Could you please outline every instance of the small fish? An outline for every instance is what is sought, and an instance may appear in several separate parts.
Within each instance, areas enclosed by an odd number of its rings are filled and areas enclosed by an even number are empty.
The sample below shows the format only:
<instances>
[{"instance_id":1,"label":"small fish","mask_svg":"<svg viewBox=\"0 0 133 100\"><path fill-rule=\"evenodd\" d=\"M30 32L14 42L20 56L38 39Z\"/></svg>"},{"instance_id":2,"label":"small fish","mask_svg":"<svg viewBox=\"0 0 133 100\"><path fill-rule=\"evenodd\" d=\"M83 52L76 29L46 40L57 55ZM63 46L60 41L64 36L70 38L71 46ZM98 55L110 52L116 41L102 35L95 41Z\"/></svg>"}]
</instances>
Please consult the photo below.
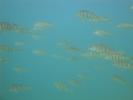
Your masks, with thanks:
<instances>
[{"instance_id":1,"label":"small fish","mask_svg":"<svg viewBox=\"0 0 133 100\"><path fill-rule=\"evenodd\" d=\"M39 21L35 23L33 27L33 30L42 31L45 29L46 29L52 26L52 24L48 22L44 21Z\"/></svg>"},{"instance_id":2,"label":"small fish","mask_svg":"<svg viewBox=\"0 0 133 100\"><path fill-rule=\"evenodd\" d=\"M133 29L133 23L123 23L116 26L116 27L124 29Z\"/></svg>"},{"instance_id":3,"label":"small fish","mask_svg":"<svg viewBox=\"0 0 133 100\"><path fill-rule=\"evenodd\" d=\"M64 83L62 82L55 82L54 85L54 87L58 89L59 90L66 92L70 91L69 90L68 86Z\"/></svg>"},{"instance_id":4,"label":"small fish","mask_svg":"<svg viewBox=\"0 0 133 100\"><path fill-rule=\"evenodd\" d=\"M18 93L27 91L31 89L31 87L26 85L20 84L12 84L9 88L10 93L11 92Z\"/></svg>"},{"instance_id":5,"label":"small fish","mask_svg":"<svg viewBox=\"0 0 133 100\"><path fill-rule=\"evenodd\" d=\"M33 51L33 55L34 54L38 56L45 56L47 54L45 50L41 49L37 49Z\"/></svg>"},{"instance_id":6,"label":"small fish","mask_svg":"<svg viewBox=\"0 0 133 100\"><path fill-rule=\"evenodd\" d=\"M73 42L67 40L59 43L57 43L58 48L59 47L66 48L70 46L72 43Z\"/></svg>"},{"instance_id":7,"label":"small fish","mask_svg":"<svg viewBox=\"0 0 133 100\"><path fill-rule=\"evenodd\" d=\"M81 20L84 20L92 22L105 22L109 21L109 19L101 16L99 16L93 12L88 10L80 10L79 12L78 10L77 16L79 16Z\"/></svg>"},{"instance_id":8,"label":"small fish","mask_svg":"<svg viewBox=\"0 0 133 100\"><path fill-rule=\"evenodd\" d=\"M96 35L102 37L106 37L110 35L111 33L107 31L101 30L97 30L93 33Z\"/></svg>"},{"instance_id":9,"label":"small fish","mask_svg":"<svg viewBox=\"0 0 133 100\"><path fill-rule=\"evenodd\" d=\"M79 52L80 50L78 47L74 46L73 45L70 41L64 41L66 42L58 43L57 45L62 48L66 50L66 51L73 52Z\"/></svg>"},{"instance_id":10,"label":"small fish","mask_svg":"<svg viewBox=\"0 0 133 100\"><path fill-rule=\"evenodd\" d=\"M122 59L118 60L120 59L116 60L114 60L113 63L115 65L119 68L124 69L133 69L133 63L131 63L125 60L120 60Z\"/></svg>"},{"instance_id":11,"label":"small fish","mask_svg":"<svg viewBox=\"0 0 133 100\"><path fill-rule=\"evenodd\" d=\"M120 51L116 51L107 46L103 44L94 44L96 45L92 45L89 49L88 47L88 51L85 52L87 53L82 54L82 56L88 58L93 57L97 58L95 57L99 57L105 60L107 60L111 62L113 63L111 64L117 65L117 67L125 69L132 69L133 67L133 63L130 57L128 56L124 53Z\"/></svg>"},{"instance_id":12,"label":"small fish","mask_svg":"<svg viewBox=\"0 0 133 100\"><path fill-rule=\"evenodd\" d=\"M129 7L131 8L129 9L133 10L133 5Z\"/></svg>"},{"instance_id":13,"label":"small fish","mask_svg":"<svg viewBox=\"0 0 133 100\"><path fill-rule=\"evenodd\" d=\"M26 72L30 70L29 69L22 66L17 66L13 68L14 71L18 73Z\"/></svg>"},{"instance_id":14,"label":"small fish","mask_svg":"<svg viewBox=\"0 0 133 100\"><path fill-rule=\"evenodd\" d=\"M118 75L114 75L112 78L112 80L113 80L122 84L125 85L129 82L123 78L123 77Z\"/></svg>"},{"instance_id":15,"label":"small fish","mask_svg":"<svg viewBox=\"0 0 133 100\"><path fill-rule=\"evenodd\" d=\"M76 74L76 78L68 81L68 83L72 86L80 86L82 82L85 82L83 81L87 80L87 76L86 76L82 74L78 74L77 76Z\"/></svg>"},{"instance_id":16,"label":"small fish","mask_svg":"<svg viewBox=\"0 0 133 100\"><path fill-rule=\"evenodd\" d=\"M71 56L66 59L69 61L79 61L81 59L79 57L75 56Z\"/></svg>"},{"instance_id":17,"label":"small fish","mask_svg":"<svg viewBox=\"0 0 133 100\"><path fill-rule=\"evenodd\" d=\"M25 28L21 26L17 25L13 23L5 22L0 22L0 31L5 32L10 32L23 33L31 33L29 34L34 33L32 32L29 30L28 30Z\"/></svg>"},{"instance_id":18,"label":"small fish","mask_svg":"<svg viewBox=\"0 0 133 100\"><path fill-rule=\"evenodd\" d=\"M86 76L82 74L78 74L77 76L78 80L83 81L83 80L87 80L87 76Z\"/></svg>"},{"instance_id":19,"label":"small fish","mask_svg":"<svg viewBox=\"0 0 133 100\"><path fill-rule=\"evenodd\" d=\"M89 48L88 49L89 53L90 51L89 55L90 54L97 56L106 58L107 57L112 53L112 49L106 46L107 45L99 44L95 44L93 45Z\"/></svg>"},{"instance_id":20,"label":"small fish","mask_svg":"<svg viewBox=\"0 0 133 100\"><path fill-rule=\"evenodd\" d=\"M79 86L81 83L81 81L76 79L72 79L74 80L69 80L69 82L68 83L72 86Z\"/></svg>"},{"instance_id":21,"label":"small fish","mask_svg":"<svg viewBox=\"0 0 133 100\"><path fill-rule=\"evenodd\" d=\"M0 52L11 52L19 50L13 47L11 47L6 44L0 44Z\"/></svg>"},{"instance_id":22,"label":"small fish","mask_svg":"<svg viewBox=\"0 0 133 100\"><path fill-rule=\"evenodd\" d=\"M32 35L32 38L35 40L40 40L41 36L39 35Z\"/></svg>"},{"instance_id":23,"label":"small fish","mask_svg":"<svg viewBox=\"0 0 133 100\"><path fill-rule=\"evenodd\" d=\"M10 60L8 58L4 57L0 57L0 64L6 63Z\"/></svg>"},{"instance_id":24,"label":"small fish","mask_svg":"<svg viewBox=\"0 0 133 100\"><path fill-rule=\"evenodd\" d=\"M0 22L0 31L14 31L18 30L18 26L16 24L12 24L7 22Z\"/></svg>"},{"instance_id":25,"label":"small fish","mask_svg":"<svg viewBox=\"0 0 133 100\"><path fill-rule=\"evenodd\" d=\"M68 47L65 47L64 49L71 52L79 52L81 50L79 48L72 46Z\"/></svg>"},{"instance_id":26,"label":"small fish","mask_svg":"<svg viewBox=\"0 0 133 100\"><path fill-rule=\"evenodd\" d=\"M53 54L49 56L52 58L61 60L65 60L65 56L64 56L60 54Z\"/></svg>"},{"instance_id":27,"label":"small fish","mask_svg":"<svg viewBox=\"0 0 133 100\"><path fill-rule=\"evenodd\" d=\"M16 41L15 44L17 46L23 46L27 43L20 41Z\"/></svg>"}]
</instances>

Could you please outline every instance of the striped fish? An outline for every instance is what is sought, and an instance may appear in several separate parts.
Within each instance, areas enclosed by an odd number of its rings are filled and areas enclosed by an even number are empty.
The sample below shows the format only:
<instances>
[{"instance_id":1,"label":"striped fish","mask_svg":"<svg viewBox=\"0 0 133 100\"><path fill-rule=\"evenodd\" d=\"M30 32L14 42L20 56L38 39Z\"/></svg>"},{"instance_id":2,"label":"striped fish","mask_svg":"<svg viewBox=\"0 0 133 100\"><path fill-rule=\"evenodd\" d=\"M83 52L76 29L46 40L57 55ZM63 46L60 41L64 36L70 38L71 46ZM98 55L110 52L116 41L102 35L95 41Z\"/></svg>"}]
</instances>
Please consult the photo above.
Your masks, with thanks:
<instances>
[{"instance_id":1,"label":"striped fish","mask_svg":"<svg viewBox=\"0 0 133 100\"><path fill-rule=\"evenodd\" d=\"M22 33L26 33L30 34L28 33L32 34L35 33L33 32L30 30L28 30L28 29L21 26L17 25L13 23L4 22L0 22L0 32L11 32Z\"/></svg>"},{"instance_id":2,"label":"striped fish","mask_svg":"<svg viewBox=\"0 0 133 100\"><path fill-rule=\"evenodd\" d=\"M81 20L84 20L92 22L104 22L109 21L109 19L102 16L100 16L96 14L95 13L88 10L81 10L77 12L77 16L80 17Z\"/></svg>"}]
</instances>

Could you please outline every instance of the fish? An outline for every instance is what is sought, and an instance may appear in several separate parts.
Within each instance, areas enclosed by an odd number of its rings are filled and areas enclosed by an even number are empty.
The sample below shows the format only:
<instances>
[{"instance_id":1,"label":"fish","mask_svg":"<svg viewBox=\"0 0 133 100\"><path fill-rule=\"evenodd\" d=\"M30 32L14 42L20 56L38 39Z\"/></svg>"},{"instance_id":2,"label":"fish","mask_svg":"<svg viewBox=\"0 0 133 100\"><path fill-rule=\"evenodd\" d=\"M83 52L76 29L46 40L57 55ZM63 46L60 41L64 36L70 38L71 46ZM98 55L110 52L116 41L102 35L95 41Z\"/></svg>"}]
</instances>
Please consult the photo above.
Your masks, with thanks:
<instances>
[{"instance_id":1,"label":"fish","mask_svg":"<svg viewBox=\"0 0 133 100\"><path fill-rule=\"evenodd\" d=\"M70 52L79 52L81 50L77 47L71 46L69 47L65 47L64 49Z\"/></svg>"},{"instance_id":2,"label":"fish","mask_svg":"<svg viewBox=\"0 0 133 100\"><path fill-rule=\"evenodd\" d=\"M72 79L74 80L69 80L68 83L72 86L79 86L81 83L81 81L77 79Z\"/></svg>"},{"instance_id":3,"label":"fish","mask_svg":"<svg viewBox=\"0 0 133 100\"><path fill-rule=\"evenodd\" d=\"M80 48L79 48L75 46L69 41L64 41L66 42L59 43L56 45L62 48L67 51L72 52L77 52L81 51Z\"/></svg>"},{"instance_id":4,"label":"fish","mask_svg":"<svg viewBox=\"0 0 133 100\"><path fill-rule=\"evenodd\" d=\"M69 61L75 61L73 62L78 61L81 59L77 56L71 56L66 59Z\"/></svg>"},{"instance_id":5,"label":"fish","mask_svg":"<svg viewBox=\"0 0 133 100\"><path fill-rule=\"evenodd\" d=\"M66 56L65 58L64 54L53 54L49 55L51 58L59 60L66 60Z\"/></svg>"},{"instance_id":6,"label":"fish","mask_svg":"<svg viewBox=\"0 0 133 100\"><path fill-rule=\"evenodd\" d=\"M106 59L110 59L110 55L112 54L112 49L106 46L107 45L99 44L95 44L90 47L88 49L89 55L90 53L92 57L93 55L97 57L102 57Z\"/></svg>"},{"instance_id":7,"label":"fish","mask_svg":"<svg viewBox=\"0 0 133 100\"><path fill-rule=\"evenodd\" d=\"M94 55L95 52L98 56L102 57L107 60L111 60L122 59L126 59L126 57L124 56L125 55L120 52L118 52L103 44L95 44L97 45L93 45L89 48L88 49L90 53L91 51Z\"/></svg>"},{"instance_id":8,"label":"fish","mask_svg":"<svg viewBox=\"0 0 133 100\"><path fill-rule=\"evenodd\" d=\"M16 72L19 73L30 71L29 70L29 69L23 66L18 66L20 65L16 66L12 69Z\"/></svg>"},{"instance_id":9,"label":"fish","mask_svg":"<svg viewBox=\"0 0 133 100\"><path fill-rule=\"evenodd\" d=\"M128 82L126 79L119 75L113 75L112 80L113 80L120 83L124 85L126 85Z\"/></svg>"},{"instance_id":10,"label":"fish","mask_svg":"<svg viewBox=\"0 0 133 100\"><path fill-rule=\"evenodd\" d=\"M35 34L31 36L32 38L32 39L36 40L40 40L41 36L39 35L35 35Z\"/></svg>"},{"instance_id":11,"label":"fish","mask_svg":"<svg viewBox=\"0 0 133 100\"><path fill-rule=\"evenodd\" d=\"M87 76L82 74L78 74L77 77L77 79L81 81L86 80L87 80Z\"/></svg>"},{"instance_id":12,"label":"fish","mask_svg":"<svg viewBox=\"0 0 133 100\"><path fill-rule=\"evenodd\" d=\"M27 43L20 41L16 41L15 44L17 46L23 46Z\"/></svg>"},{"instance_id":13,"label":"fish","mask_svg":"<svg viewBox=\"0 0 133 100\"><path fill-rule=\"evenodd\" d=\"M12 52L20 50L14 47L11 47L6 44L0 44L0 52Z\"/></svg>"},{"instance_id":14,"label":"fish","mask_svg":"<svg viewBox=\"0 0 133 100\"><path fill-rule=\"evenodd\" d=\"M18 31L19 29L17 25L15 24L10 23L6 22L0 22L0 31L5 31L3 32L12 31Z\"/></svg>"},{"instance_id":15,"label":"fish","mask_svg":"<svg viewBox=\"0 0 133 100\"><path fill-rule=\"evenodd\" d=\"M6 57L2 57L1 55L0 60L0 64L7 63L8 63L9 59Z\"/></svg>"},{"instance_id":16,"label":"fish","mask_svg":"<svg viewBox=\"0 0 133 100\"><path fill-rule=\"evenodd\" d=\"M40 21L36 22L33 26L33 30L40 31L42 31L50 27L52 27L52 24L46 21Z\"/></svg>"},{"instance_id":17,"label":"fish","mask_svg":"<svg viewBox=\"0 0 133 100\"><path fill-rule=\"evenodd\" d=\"M57 44L58 47L66 48L70 46L72 43L71 41L65 40L65 41L58 43Z\"/></svg>"},{"instance_id":18,"label":"fish","mask_svg":"<svg viewBox=\"0 0 133 100\"><path fill-rule=\"evenodd\" d=\"M11 92L17 93L24 92L32 89L31 88L31 87L23 84L17 83L10 85L9 90Z\"/></svg>"},{"instance_id":19,"label":"fish","mask_svg":"<svg viewBox=\"0 0 133 100\"><path fill-rule=\"evenodd\" d=\"M133 23L122 23L120 25L119 23L116 27L118 28L125 29L133 29Z\"/></svg>"},{"instance_id":20,"label":"fish","mask_svg":"<svg viewBox=\"0 0 133 100\"><path fill-rule=\"evenodd\" d=\"M47 54L45 50L41 49L37 49L33 51L33 55L34 54L38 56L45 56Z\"/></svg>"},{"instance_id":21,"label":"fish","mask_svg":"<svg viewBox=\"0 0 133 100\"><path fill-rule=\"evenodd\" d=\"M105 22L109 21L109 19L105 17L97 15L96 13L88 10L81 10L77 12L76 15L82 20L93 22L97 23L98 22Z\"/></svg>"},{"instance_id":22,"label":"fish","mask_svg":"<svg viewBox=\"0 0 133 100\"><path fill-rule=\"evenodd\" d=\"M124 53L123 52L114 50L107 46L103 44L95 44L91 46L87 49L89 50L87 51L81 55L82 57L89 58L93 57L94 58L101 58L105 60L110 61L114 66L115 64L118 68L127 69L132 69L133 67L133 61L130 59L133 59Z\"/></svg>"},{"instance_id":23,"label":"fish","mask_svg":"<svg viewBox=\"0 0 133 100\"><path fill-rule=\"evenodd\" d=\"M129 9L133 10L133 5L129 7L131 8Z\"/></svg>"},{"instance_id":24,"label":"fish","mask_svg":"<svg viewBox=\"0 0 133 100\"><path fill-rule=\"evenodd\" d=\"M93 33L96 35L102 37L106 37L110 35L111 35L111 33L107 31L101 30L97 30Z\"/></svg>"},{"instance_id":25,"label":"fish","mask_svg":"<svg viewBox=\"0 0 133 100\"><path fill-rule=\"evenodd\" d=\"M113 61L113 65L115 65L119 68L124 69L133 69L133 63L127 62L129 61L119 60L115 60L117 61Z\"/></svg>"},{"instance_id":26,"label":"fish","mask_svg":"<svg viewBox=\"0 0 133 100\"><path fill-rule=\"evenodd\" d=\"M55 88L64 92L69 92L70 91L68 86L63 82L54 82L54 84L53 84Z\"/></svg>"},{"instance_id":27,"label":"fish","mask_svg":"<svg viewBox=\"0 0 133 100\"><path fill-rule=\"evenodd\" d=\"M7 22L0 22L0 32L13 32L18 33L31 34L36 34L36 32L34 32L31 30L16 24Z\"/></svg>"}]
</instances>

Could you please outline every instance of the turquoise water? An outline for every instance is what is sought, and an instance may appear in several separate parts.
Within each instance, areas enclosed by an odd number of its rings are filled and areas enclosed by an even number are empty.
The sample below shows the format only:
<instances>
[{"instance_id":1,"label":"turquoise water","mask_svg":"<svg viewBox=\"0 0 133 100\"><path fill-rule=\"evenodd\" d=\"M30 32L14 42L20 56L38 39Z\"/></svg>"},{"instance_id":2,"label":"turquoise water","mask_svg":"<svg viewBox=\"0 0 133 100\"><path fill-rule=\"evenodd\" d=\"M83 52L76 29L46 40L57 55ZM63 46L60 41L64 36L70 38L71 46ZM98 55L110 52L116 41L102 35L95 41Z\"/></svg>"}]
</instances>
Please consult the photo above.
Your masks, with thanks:
<instances>
[{"instance_id":1,"label":"turquoise water","mask_svg":"<svg viewBox=\"0 0 133 100\"><path fill-rule=\"evenodd\" d=\"M0 100L133 100L133 56L133 45L132 47L133 39L133 1L131 0L0 0L0 59L7 58L6 62L0 60ZM1 44L4 45L8 48L12 48L14 50L8 49L2 49ZM91 50L95 54L91 55L90 52ZM105 18L109 19L106 21L102 20ZM125 60L121 60L123 56ZM95 47L96 49L90 49Z\"/></svg>"}]
</instances>

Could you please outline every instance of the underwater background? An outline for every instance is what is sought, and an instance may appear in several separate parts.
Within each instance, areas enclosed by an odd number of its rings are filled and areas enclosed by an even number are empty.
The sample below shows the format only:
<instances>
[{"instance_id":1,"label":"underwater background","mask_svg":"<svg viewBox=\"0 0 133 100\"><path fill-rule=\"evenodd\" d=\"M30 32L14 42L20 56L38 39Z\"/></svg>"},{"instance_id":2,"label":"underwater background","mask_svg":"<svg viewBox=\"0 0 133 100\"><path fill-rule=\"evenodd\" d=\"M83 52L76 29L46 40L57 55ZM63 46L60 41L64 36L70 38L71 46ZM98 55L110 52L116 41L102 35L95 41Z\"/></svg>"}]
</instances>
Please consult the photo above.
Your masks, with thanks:
<instances>
[{"instance_id":1,"label":"underwater background","mask_svg":"<svg viewBox=\"0 0 133 100\"><path fill-rule=\"evenodd\" d=\"M0 100L133 100L133 31L133 0L0 0Z\"/></svg>"}]
</instances>

